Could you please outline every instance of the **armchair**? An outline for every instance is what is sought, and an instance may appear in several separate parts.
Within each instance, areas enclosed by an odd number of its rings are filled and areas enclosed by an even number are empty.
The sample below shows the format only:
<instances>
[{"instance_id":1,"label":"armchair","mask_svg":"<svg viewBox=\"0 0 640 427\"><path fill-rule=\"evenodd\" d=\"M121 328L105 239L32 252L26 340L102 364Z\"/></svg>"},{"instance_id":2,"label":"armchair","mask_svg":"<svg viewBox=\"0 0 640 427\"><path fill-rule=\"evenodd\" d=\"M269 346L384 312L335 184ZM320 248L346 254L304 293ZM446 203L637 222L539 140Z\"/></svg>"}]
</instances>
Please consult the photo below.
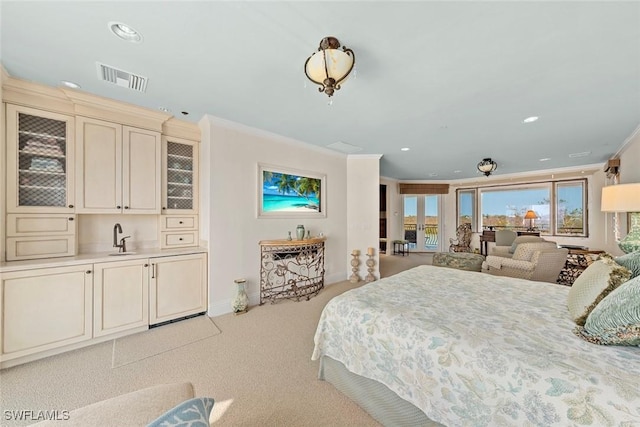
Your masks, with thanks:
<instances>
[{"instance_id":1,"label":"armchair","mask_svg":"<svg viewBox=\"0 0 640 427\"><path fill-rule=\"evenodd\" d=\"M470 223L466 223L458 226L456 233L456 238L449 238L450 243L449 252L472 252L470 247L472 232Z\"/></svg>"},{"instance_id":2,"label":"armchair","mask_svg":"<svg viewBox=\"0 0 640 427\"><path fill-rule=\"evenodd\" d=\"M544 241L535 243L525 243L519 244L514 253L512 258L491 255L487 256L482 267L482 271L493 275L506 276L546 282L556 283L560 272L565 264L568 252L567 248L558 248L555 242Z\"/></svg>"}]
</instances>

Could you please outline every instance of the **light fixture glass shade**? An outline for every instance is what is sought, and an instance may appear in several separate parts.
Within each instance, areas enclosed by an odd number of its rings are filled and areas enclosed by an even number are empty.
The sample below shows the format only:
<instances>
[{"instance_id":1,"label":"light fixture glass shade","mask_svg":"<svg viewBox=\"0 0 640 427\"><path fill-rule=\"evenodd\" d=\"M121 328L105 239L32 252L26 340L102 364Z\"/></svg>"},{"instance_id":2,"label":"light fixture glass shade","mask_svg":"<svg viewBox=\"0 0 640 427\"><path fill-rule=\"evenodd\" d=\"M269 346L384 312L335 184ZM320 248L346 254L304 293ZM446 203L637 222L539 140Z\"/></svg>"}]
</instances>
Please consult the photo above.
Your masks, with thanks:
<instances>
[{"instance_id":1,"label":"light fixture glass shade","mask_svg":"<svg viewBox=\"0 0 640 427\"><path fill-rule=\"evenodd\" d=\"M340 50L340 42L334 37L325 37L320 43L318 50L307 59L304 67L306 76L314 83L320 86L319 91L324 92L330 97L333 96L335 90L340 90L342 82L346 80L355 65L355 57L352 50L344 47Z\"/></svg>"},{"instance_id":2,"label":"light fixture glass shade","mask_svg":"<svg viewBox=\"0 0 640 427\"><path fill-rule=\"evenodd\" d=\"M626 253L634 252L640 250L640 183L634 183L630 184L622 184L603 187L601 201L601 211L606 212L629 212L631 223L630 229L626 237L619 242L619 246L622 251Z\"/></svg>"},{"instance_id":3,"label":"light fixture glass shade","mask_svg":"<svg viewBox=\"0 0 640 427\"><path fill-rule=\"evenodd\" d=\"M486 158L479 162L477 166L478 170L488 177L492 172L496 170L497 166L497 163L495 162L490 158Z\"/></svg>"}]
</instances>

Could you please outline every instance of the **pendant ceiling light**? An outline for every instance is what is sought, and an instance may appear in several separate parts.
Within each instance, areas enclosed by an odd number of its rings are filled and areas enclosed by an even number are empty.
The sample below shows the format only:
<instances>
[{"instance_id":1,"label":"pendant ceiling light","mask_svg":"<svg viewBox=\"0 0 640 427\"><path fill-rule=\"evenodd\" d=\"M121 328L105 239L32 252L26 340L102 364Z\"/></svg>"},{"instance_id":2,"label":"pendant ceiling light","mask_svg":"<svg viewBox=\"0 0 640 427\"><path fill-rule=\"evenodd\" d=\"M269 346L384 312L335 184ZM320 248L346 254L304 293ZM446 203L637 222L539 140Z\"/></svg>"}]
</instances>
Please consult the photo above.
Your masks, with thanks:
<instances>
[{"instance_id":1,"label":"pendant ceiling light","mask_svg":"<svg viewBox=\"0 0 640 427\"><path fill-rule=\"evenodd\" d=\"M341 45L337 38L329 36L324 38L320 42L318 51L313 54L306 60L304 68L306 76L314 83L320 86L318 91L326 93L329 97L333 96L335 90L339 90L343 81L347 78L354 67L355 63L355 57L353 51L343 46L340 51Z\"/></svg>"},{"instance_id":2,"label":"pendant ceiling light","mask_svg":"<svg viewBox=\"0 0 640 427\"><path fill-rule=\"evenodd\" d=\"M478 163L477 167L479 171L483 173L487 177L491 175L492 172L496 170L497 166L497 163L495 162L490 158L485 158L480 162Z\"/></svg>"}]
</instances>

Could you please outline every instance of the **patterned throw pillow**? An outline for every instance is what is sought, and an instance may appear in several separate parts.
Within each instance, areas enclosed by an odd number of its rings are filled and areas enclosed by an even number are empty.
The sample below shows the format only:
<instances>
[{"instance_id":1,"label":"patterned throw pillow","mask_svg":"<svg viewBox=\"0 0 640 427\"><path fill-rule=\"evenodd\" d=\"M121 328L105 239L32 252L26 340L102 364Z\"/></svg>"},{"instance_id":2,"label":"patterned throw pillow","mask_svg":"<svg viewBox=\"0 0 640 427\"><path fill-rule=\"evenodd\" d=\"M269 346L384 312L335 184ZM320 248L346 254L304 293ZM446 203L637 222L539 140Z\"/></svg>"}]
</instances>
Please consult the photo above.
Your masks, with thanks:
<instances>
[{"instance_id":1,"label":"patterned throw pillow","mask_svg":"<svg viewBox=\"0 0 640 427\"><path fill-rule=\"evenodd\" d=\"M631 278L634 278L640 276L640 251L636 251L619 257L614 258L615 262L625 267L631 271Z\"/></svg>"},{"instance_id":2,"label":"patterned throw pillow","mask_svg":"<svg viewBox=\"0 0 640 427\"><path fill-rule=\"evenodd\" d=\"M584 325L589 314L604 297L623 283L630 279L631 273L628 269L619 265L609 257L602 257L601 259L593 263L577 278L569 291L567 303L570 316L578 325Z\"/></svg>"},{"instance_id":3,"label":"patterned throw pillow","mask_svg":"<svg viewBox=\"0 0 640 427\"><path fill-rule=\"evenodd\" d=\"M539 242L543 240L541 237L535 236L530 236L524 235L526 236L519 236L515 238L509 250L509 253L513 254L517 248L517 246L521 243L528 243Z\"/></svg>"},{"instance_id":4,"label":"patterned throw pillow","mask_svg":"<svg viewBox=\"0 0 640 427\"><path fill-rule=\"evenodd\" d=\"M603 345L619 345L640 346L640 276L639 276L623 284L608 295L595 307L586 320L584 327L577 326L574 331L578 336L592 343Z\"/></svg>"},{"instance_id":5,"label":"patterned throw pillow","mask_svg":"<svg viewBox=\"0 0 640 427\"><path fill-rule=\"evenodd\" d=\"M179 426L202 427L209 427L209 417L214 404L214 399L200 397L190 399L176 406L149 424L147 427L162 427Z\"/></svg>"}]
</instances>

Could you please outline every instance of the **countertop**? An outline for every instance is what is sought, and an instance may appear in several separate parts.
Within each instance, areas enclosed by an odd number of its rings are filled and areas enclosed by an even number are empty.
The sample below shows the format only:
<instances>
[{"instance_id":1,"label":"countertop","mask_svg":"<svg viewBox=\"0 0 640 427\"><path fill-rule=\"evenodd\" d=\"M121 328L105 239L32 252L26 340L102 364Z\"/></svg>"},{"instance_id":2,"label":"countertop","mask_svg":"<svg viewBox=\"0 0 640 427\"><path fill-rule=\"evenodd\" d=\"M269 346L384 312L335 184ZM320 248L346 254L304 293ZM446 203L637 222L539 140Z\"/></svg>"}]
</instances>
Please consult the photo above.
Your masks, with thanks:
<instances>
[{"instance_id":1,"label":"countertop","mask_svg":"<svg viewBox=\"0 0 640 427\"><path fill-rule=\"evenodd\" d=\"M59 257L17 261L4 262L0 262L0 273L15 271L29 270L43 268L47 268L71 266L83 264L89 264L150 258L201 253L206 253L208 249L201 247L188 247L186 248L167 249L151 248L147 248L133 251L126 255L109 255L115 253L115 251L96 253L85 253L70 257Z\"/></svg>"}]
</instances>

